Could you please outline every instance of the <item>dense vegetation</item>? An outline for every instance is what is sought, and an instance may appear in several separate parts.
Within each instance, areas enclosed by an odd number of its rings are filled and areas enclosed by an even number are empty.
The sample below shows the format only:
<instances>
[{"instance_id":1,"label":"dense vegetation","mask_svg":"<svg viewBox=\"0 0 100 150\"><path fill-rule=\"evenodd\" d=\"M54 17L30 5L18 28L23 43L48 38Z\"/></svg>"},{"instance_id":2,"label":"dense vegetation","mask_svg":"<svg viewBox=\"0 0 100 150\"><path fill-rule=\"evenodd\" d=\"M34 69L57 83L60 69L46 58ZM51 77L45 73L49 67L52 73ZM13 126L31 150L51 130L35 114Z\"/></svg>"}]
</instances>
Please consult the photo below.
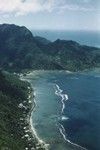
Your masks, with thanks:
<instances>
[{"instance_id":1,"label":"dense vegetation","mask_svg":"<svg viewBox=\"0 0 100 150\"><path fill-rule=\"evenodd\" d=\"M2 24L4 25L0 25L0 67L8 70L12 70L19 71L25 69L65 69L73 71L77 71L91 68L96 67L100 67L100 49L98 48L86 46L81 45L76 42L72 41L60 40L59 39L54 42L51 42L41 37L34 37L30 31L25 27L21 27L14 25Z\"/></svg>"},{"instance_id":2,"label":"dense vegetation","mask_svg":"<svg viewBox=\"0 0 100 150\"><path fill-rule=\"evenodd\" d=\"M24 128L26 126L28 131L28 122L26 121L26 117L29 112L31 108L31 107L28 103L28 99L29 88L28 90L29 84L26 82L20 81L17 77L8 73L2 73L0 70L0 150L25 150L25 148L29 148L30 149L33 147L35 147L35 142L33 139L29 141L26 139L28 138L23 136L26 134ZM20 108L19 105L19 104L24 102L24 106L26 106L26 110L24 107ZM31 133L27 133L30 134L30 138L32 136Z\"/></svg>"},{"instance_id":3,"label":"dense vegetation","mask_svg":"<svg viewBox=\"0 0 100 150\"><path fill-rule=\"evenodd\" d=\"M56 40L55 42L51 42L44 38L40 37L34 37L30 31L25 27L21 27L14 25L2 24L4 25L0 25L0 68L10 71L14 72L15 71L21 71L25 69L65 69L73 71L77 71L91 68L96 67L100 67L100 49L98 48L83 46L74 41ZM26 122L26 117L30 110L31 106L28 102L28 95L31 91L27 88L30 86L27 82L20 81L16 75L12 75L6 72L0 71L0 150L24 150L28 148L31 149L33 146L36 150L36 140L35 138L29 141L27 139L25 136L25 131L24 129L25 125L28 129L29 125L27 121ZM25 108L19 104L24 103ZM32 139L31 132L29 134ZM37 148L42 149L43 148Z\"/></svg>"}]
</instances>

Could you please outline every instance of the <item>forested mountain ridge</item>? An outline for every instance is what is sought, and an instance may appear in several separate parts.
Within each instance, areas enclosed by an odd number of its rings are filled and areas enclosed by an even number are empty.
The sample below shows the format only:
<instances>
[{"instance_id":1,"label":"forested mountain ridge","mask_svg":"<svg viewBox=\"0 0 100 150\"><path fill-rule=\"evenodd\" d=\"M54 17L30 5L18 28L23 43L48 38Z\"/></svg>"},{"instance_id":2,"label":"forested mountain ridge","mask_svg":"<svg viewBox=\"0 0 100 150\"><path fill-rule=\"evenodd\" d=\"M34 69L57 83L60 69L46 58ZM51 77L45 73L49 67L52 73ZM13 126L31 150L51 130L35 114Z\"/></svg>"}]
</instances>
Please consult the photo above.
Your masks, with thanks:
<instances>
[{"instance_id":1,"label":"forested mountain ridge","mask_svg":"<svg viewBox=\"0 0 100 150\"><path fill-rule=\"evenodd\" d=\"M0 68L8 71L17 72L21 71L25 69L52 69L63 69L73 71L78 71L92 68L96 67L100 67L100 49L98 48L80 45L80 44L74 41L68 41L59 39L53 42L41 37L34 37L30 31L26 27L22 27L11 24L12 25L6 24L2 24L0 27ZM29 103L29 94L31 94L32 90L29 83L19 80L18 76L11 74L7 72L2 72L0 69L0 150L17 150L32 149L32 148L36 149L36 139L33 139L30 130L28 134L32 138L28 141L25 136L28 129L29 131L29 124L27 121L27 115L28 115L33 104ZM42 150L44 149L38 143L38 149ZM25 126L27 130L24 130ZM23 107L23 102L25 107Z\"/></svg>"},{"instance_id":2,"label":"forested mountain ridge","mask_svg":"<svg viewBox=\"0 0 100 150\"><path fill-rule=\"evenodd\" d=\"M13 24L4 24L0 25L0 67L8 70L19 71L25 69L54 69L64 69L72 71L76 71L93 68L94 67L100 67L100 49L98 48L81 45L79 43L72 41L61 40L59 39L53 42L51 42L41 37L34 37L30 31L25 27L23 26L24 27L17 26Z\"/></svg>"}]
</instances>

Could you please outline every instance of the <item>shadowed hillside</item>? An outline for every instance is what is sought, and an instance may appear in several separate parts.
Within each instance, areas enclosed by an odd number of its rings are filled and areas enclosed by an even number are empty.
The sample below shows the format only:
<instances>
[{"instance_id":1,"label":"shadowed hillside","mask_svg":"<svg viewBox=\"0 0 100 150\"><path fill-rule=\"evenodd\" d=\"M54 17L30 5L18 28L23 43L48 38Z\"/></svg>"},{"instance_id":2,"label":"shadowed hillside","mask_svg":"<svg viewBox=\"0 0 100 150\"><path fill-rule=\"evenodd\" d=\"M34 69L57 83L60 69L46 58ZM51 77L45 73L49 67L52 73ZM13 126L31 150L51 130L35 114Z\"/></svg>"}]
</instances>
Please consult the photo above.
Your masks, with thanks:
<instances>
[{"instance_id":1,"label":"shadowed hillside","mask_svg":"<svg viewBox=\"0 0 100 150\"><path fill-rule=\"evenodd\" d=\"M25 27L20 27L15 25L3 24L4 25L0 25L0 67L5 69L19 71L23 69L65 69L73 71L77 71L91 68L96 67L100 67L100 49L98 48L80 45L79 43L72 41L61 40L59 39L54 42L51 42L41 37L34 37L30 31Z\"/></svg>"},{"instance_id":2,"label":"shadowed hillside","mask_svg":"<svg viewBox=\"0 0 100 150\"><path fill-rule=\"evenodd\" d=\"M26 127L26 130L29 130L29 124L26 119L29 112L31 108L31 106L28 102L28 96L30 91L28 87L30 87L29 83L25 82L19 80L17 76L9 74L10 73L2 73L0 70L0 150L23 150L27 149L36 148L36 141L37 140L33 139L31 132L27 133L25 132L24 127ZM27 134L31 137L28 138L32 139L29 141L25 135ZM24 107L21 106L23 106L22 104L24 103ZM38 149L42 150L42 148L40 148Z\"/></svg>"}]
</instances>

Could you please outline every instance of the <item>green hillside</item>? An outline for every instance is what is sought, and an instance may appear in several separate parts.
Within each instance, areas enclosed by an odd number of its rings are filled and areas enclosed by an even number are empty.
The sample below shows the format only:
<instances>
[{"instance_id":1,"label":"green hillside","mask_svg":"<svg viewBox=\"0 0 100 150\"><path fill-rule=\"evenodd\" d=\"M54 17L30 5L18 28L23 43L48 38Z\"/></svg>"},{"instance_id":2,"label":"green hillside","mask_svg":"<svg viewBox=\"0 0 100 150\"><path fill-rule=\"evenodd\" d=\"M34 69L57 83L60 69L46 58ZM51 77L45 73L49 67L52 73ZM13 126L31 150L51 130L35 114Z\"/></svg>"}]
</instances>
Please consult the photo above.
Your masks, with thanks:
<instances>
[{"instance_id":1,"label":"green hillside","mask_svg":"<svg viewBox=\"0 0 100 150\"><path fill-rule=\"evenodd\" d=\"M28 102L28 96L29 92L30 92L28 88L30 85L26 82L20 81L17 76L9 74L10 73L2 73L0 70L0 150L25 150L25 148L27 148L31 149L32 147L36 148L36 142L33 138L30 132L29 134L32 140L29 141L27 137L25 137L26 133L24 129L25 126L27 130L29 129L29 125L26 119L27 116L31 108L31 106ZM24 103L24 106L27 108L21 107L21 103ZM41 150L43 149L41 148L40 148Z\"/></svg>"},{"instance_id":2,"label":"green hillside","mask_svg":"<svg viewBox=\"0 0 100 150\"><path fill-rule=\"evenodd\" d=\"M59 39L54 42L51 42L41 37L34 37L30 31L25 27L20 27L15 25L3 24L4 25L0 25L0 67L5 69L10 70L20 71L24 69L54 69L64 69L72 71L76 71L93 68L96 67L100 67L100 49L98 48L81 45L79 43L72 41L61 40Z\"/></svg>"}]
</instances>

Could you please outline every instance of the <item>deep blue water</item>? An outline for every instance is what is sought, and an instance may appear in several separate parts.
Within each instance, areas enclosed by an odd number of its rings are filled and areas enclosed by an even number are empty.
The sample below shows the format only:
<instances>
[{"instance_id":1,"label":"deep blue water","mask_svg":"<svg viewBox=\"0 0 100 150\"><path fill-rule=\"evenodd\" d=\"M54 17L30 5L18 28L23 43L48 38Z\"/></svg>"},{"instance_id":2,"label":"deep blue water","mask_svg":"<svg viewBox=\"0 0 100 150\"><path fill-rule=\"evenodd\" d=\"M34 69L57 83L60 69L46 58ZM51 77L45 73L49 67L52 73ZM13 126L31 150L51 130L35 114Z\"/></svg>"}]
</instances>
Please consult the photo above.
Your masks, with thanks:
<instances>
[{"instance_id":1,"label":"deep blue water","mask_svg":"<svg viewBox=\"0 0 100 150\"><path fill-rule=\"evenodd\" d=\"M64 77L64 76L57 80L57 83L61 89L62 89L64 94L67 93L69 98L68 101L65 102L65 106L66 106L62 115L63 115L69 118L68 120L63 120L59 122L64 126L66 133L66 137L71 141L74 143L76 143L90 150L100 150L100 76L86 74L84 75L77 75L70 77Z\"/></svg>"},{"instance_id":2,"label":"deep blue water","mask_svg":"<svg viewBox=\"0 0 100 150\"><path fill-rule=\"evenodd\" d=\"M66 150L66 149L70 150L74 150L74 148L69 146L68 143L64 143L64 141L70 140L73 143L75 143L90 150L100 150L100 71L98 70L92 72L78 73L68 73L65 71L38 71L29 76L35 92L36 92L36 98L35 96L37 106L35 112L33 112L33 122L34 126L36 129L38 134L46 143L50 143L52 148L50 149L53 150ZM61 128L61 124L63 127L65 128ZM58 126L59 128L61 130L58 130ZM66 136L66 139L65 138L64 136Z\"/></svg>"},{"instance_id":3,"label":"deep blue water","mask_svg":"<svg viewBox=\"0 0 100 150\"><path fill-rule=\"evenodd\" d=\"M66 150L66 148L69 150L73 150L73 148L70 149L70 145L69 147L65 145L62 140L64 136L63 135L72 142L77 144L88 149L89 150L100 150L100 70L99 73L95 72L92 73L90 72L82 74L69 74L65 72L52 72L38 73L39 77L34 80L33 84L33 88L35 88L37 94L36 98L37 106L37 111L33 113L33 122L36 122L35 128L37 129L37 132L42 139L48 143L52 141L54 141L52 150L56 149L59 150ZM100 47L100 32L94 31L43 31L39 30L41 31L32 31L34 36L41 36L53 41L59 38L59 39L72 40L79 42L80 44ZM58 131L60 130L56 130L57 126L56 125L57 123L64 126L64 131L61 130L61 133L63 133L60 138ZM67 95L68 95L68 100L65 101L65 97L62 96ZM55 84L59 87L56 87L58 89L55 89ZM54 90L58 90L57 91L56 95ZM64 107L63 109L63 105L65 105L65 109ZM60 105L61 107L57 107ZM60 115L60 120L59 118Z\"/></svg>"},{"instance_id":4,"label":"deep blue water","mask_svg":"<svg viewBox=\"0 0 100 150\"><path fill-rule=\"evenodd\" d=\"M33 30L32 32L34 36L41 36L46 38L50 40L51 41L55 41L57 39L72 40L76 41L83 45L95 46L100 47L100 31L59 31L61 30L57 31L47 30L46 31L42 30Z\"/></svg>"}]
</instances>

